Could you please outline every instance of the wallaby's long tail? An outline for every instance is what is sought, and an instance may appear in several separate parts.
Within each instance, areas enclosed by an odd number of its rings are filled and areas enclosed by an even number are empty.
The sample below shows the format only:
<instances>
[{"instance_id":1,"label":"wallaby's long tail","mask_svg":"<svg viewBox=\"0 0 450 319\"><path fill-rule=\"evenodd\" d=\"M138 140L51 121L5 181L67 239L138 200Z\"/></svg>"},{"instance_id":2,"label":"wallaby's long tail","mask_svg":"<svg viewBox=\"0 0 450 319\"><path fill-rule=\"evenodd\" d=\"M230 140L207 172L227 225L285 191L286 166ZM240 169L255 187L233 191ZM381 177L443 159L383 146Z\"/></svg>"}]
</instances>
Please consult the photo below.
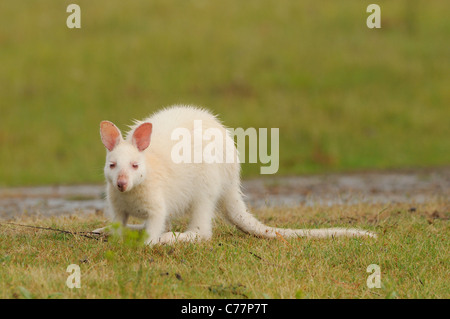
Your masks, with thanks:
<instances>
[{"instance_id":1,"label":"wallaby's long tail","mask_svg":"<svg viewBox=\"0 0 450 319\"><path fill-rule=\"evenodd\" d=\"M377 238L376 234L368 231L351 228L336 228L314 229L289 229L272 227L265 225L259 221L250 213L249 213L240 193L237 191L231 191L224 197L223 206L225 216L230 222L238 227L242 231L259 237L272 238L277 237L277 233L285 238L294 237L303 237L326 238L338 236L357 237L372 237Z\"/></svg>"}]
</instances>

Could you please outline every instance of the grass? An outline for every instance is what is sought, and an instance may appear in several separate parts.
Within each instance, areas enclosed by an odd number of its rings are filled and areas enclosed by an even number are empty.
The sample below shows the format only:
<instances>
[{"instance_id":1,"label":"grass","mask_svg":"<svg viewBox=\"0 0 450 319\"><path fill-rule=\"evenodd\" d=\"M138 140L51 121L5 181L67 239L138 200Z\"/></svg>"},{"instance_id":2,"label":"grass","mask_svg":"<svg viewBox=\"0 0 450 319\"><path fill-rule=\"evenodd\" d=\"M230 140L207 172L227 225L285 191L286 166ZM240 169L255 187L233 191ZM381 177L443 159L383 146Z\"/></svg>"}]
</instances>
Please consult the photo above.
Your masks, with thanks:
<instances>
[{"instance_id":1,"label":"grass","mask_svg":"<svg viewBox=\"0 0 450 319\"><path fill-rule=\"evenodd\" d=\"M361 204L350 206L278 208L266 208L255 211L258 218L268 224L287 227L310 227L349 226L374 230L380 235L378 239L341 238L326 240L300 239L260 239L241 233L221 220L217 220L213 240L197 244L179 244L172 246L146 247L134 232L124 238L110 237L107 242L71 235L4 224L0 224L0 298L449 298L449 220L450 215L448 202L436 199L427 203L410 205L402 204L381 205L377 204ZM88 231L105 224L105 218L97 215L74 215L49 218L26 217L12 222L78 231ZM65 272L69 264L78 264L81 269L81 289L70 289L65 285L69 274ZM381 288L370 289L365 285L369 274L365 271L370 264L378 264L381 270ZM184 227L185 221L181 220L176 226L178 231Z\"/></svg>"},{"instance_id":2,"label":"grass","mask_svg":"<svg viewBox=\"0 0 450 319\"><path fill-rule=\"evenodd\" d=\"M382 29L372 31L366 27L366 3L355 1L300 1L278 0L225 1L139 0L77 1L81 8L82 29L72 31L66 27L68 1L41 0L2 1L0 10L0 186L100 182L105 151L99 139L98 128L100 120L114 120L123 130L136 118L142 118L161 107L177 103L195 104L207 107L220 114L225 124L231 127L280 128L280 174L296 174L377 168L396 168L448 165L450 161L449 91L450 83L450 38L449 1L378 1L382 12ZM244 176L257 175L260 165L244 165Z\"/></svg>"}]
</instances>

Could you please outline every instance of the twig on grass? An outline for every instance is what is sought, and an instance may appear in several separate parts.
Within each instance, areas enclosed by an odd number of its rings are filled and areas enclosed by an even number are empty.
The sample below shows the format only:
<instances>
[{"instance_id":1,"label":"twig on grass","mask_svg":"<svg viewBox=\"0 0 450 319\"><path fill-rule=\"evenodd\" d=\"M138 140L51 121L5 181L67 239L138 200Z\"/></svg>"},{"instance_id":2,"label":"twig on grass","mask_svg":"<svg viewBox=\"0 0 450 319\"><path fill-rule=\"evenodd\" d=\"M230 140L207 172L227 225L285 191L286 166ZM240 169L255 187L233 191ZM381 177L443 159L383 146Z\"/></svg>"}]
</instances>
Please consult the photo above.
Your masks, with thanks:
<instances>
[{"instance_id":1,"label":"twig on grass","mask_svg":"<svg viewBox=\"0 0 450 319\"><path fill-rule=\"evenodd\" d=\"M76 232L59 229L46 227L27 225L20 224L8 222L3 222L5 223L0 223L0 225L10 225L14 226L32 228L32 229L47 230L62 233L69 234L73 236L77 236L76 235L88 238L97 240L102 239L107 237L103 235L98 233L90 232Z\"/></svg>"}]
</instances>

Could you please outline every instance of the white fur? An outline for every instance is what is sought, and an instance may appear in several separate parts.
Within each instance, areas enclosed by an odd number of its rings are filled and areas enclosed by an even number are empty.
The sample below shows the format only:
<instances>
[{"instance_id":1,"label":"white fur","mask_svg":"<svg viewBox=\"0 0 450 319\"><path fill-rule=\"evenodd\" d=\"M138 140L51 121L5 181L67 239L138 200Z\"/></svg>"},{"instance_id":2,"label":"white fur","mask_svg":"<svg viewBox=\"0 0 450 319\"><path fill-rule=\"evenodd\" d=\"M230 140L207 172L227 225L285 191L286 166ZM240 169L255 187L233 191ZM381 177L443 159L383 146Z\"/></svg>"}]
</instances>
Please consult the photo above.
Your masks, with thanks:
<instances>
[{"instance_id":1,"label":"white fur","mask_svg":"<svg viewBox=\"0 0 450 319\"><path fill-rule=\"evenodd\" d=\"M233 163L185 163L175 164L171 158L171 150L176 141L171 140L172 131L176 128L188 128L192 133L194 120L202 120L203 132L208 128L216 128L221 130L227 139L231 139L223 125L208 111L190 106L175 106L162 110L142 121L137 121L131 128L125 139L121 139L112 151L107 151L106 163L104 171L107 183L107 201L114 221L118 221L125 225L130 215L146 220L142 227L136 226L132 228L144 228L148 234L147 244L170 243L177 241L193 241L210 239L212 235L212 220L216 210L222 212L228 221L234 224L242 231L261 237L271 238L279 235L286 237L377 236L371 232L355 229L334 228L324 229L288 229L272 228L261 223L249 213L242 197L240 179L240 165L237 160ZM133 134L140 125L148 122L153 124L150 146L141 152L136 148ZM186 232L181 233L165 232L172 216L190 213L190 223ZM117 186L118 175L127 176L129 184L126 191L120 191ZM237 159L237 151L233 142L227 145L233 145L232 151ZM133 169L129 163L139 163L139 169ZM112 170L109 166L111 162L118 163Z\"/></svg>"}]
</instances>

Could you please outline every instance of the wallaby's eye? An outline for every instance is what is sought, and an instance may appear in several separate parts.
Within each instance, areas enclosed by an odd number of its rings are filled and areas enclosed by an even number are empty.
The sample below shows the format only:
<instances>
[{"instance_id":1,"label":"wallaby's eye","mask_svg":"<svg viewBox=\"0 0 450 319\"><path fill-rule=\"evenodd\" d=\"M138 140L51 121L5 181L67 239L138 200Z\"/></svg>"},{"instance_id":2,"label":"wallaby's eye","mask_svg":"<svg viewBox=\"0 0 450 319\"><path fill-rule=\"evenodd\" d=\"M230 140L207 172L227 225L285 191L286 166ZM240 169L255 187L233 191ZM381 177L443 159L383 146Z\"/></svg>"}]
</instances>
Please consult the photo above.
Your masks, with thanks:
<instances>
[{"instance_id":1,"label":"wallaby's eye","mask_svg":"<svg viewBox=\"0 0 450 319\"><path fill-rule=\"evenodd\" d=\"M138 163L132 163L133 170L134 169L138 169L139 167Z\"/></svg>"},{"instance_id":2,"label":"wallaby's eye","mask_svg":"<svg viewBox=\"0 0 450 319\"><path fill-rule=\"evenodd\" d=\"M116 167L116 163L110 163L109 167L111 168L109 169L114 169Z\"/></svg>"}]
</instances>

